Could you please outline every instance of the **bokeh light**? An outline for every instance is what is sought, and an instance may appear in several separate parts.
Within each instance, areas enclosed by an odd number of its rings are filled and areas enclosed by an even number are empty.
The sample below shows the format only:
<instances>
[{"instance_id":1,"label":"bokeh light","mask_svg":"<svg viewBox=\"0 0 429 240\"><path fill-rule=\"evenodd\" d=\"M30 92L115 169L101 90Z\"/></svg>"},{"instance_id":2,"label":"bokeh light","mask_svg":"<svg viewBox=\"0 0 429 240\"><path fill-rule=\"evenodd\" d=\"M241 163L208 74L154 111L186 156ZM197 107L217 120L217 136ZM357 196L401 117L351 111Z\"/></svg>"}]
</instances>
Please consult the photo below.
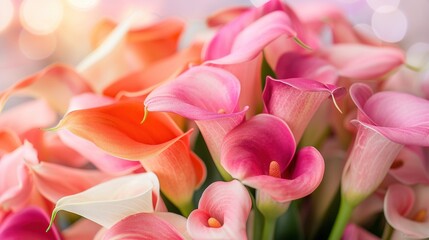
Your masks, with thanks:
<instances>
[{"instance_id":1,"label":"bokeh light","mask_svg":"<svg viewBox=\"0 0 429 240\"><path fill-rule=\"evenodd\" d=\"M63 8L62 1L54 0L25 0L21 3L20 12L20 16L21 22L25 29L31 33L40 35L52 33L57 29L60 24L63 17L64 10Z\"/></svg>"},{"instance_id":2,"label":"bokeh light","mask_svg":"<svg viewBox=\"0 0 429 240\"><path fill-rule=\"evenodd\" d=\"M57 39L55 34L40 35L36 35L29 32L25 30L22 30L19 36L19 48L23 54L29 59L34 60L42 60L47 58L51 56L54 52L56 48L57 44Z\"/></svg>"},{"instance_id":3,"label":"bokeh light","mask_svg":"<svg viewBox=\"0 0 429 240\"><path fill-rule=\"evenodd\" d=\"M393 43L401 41L404 37L407 31L408 22L406 16L401 10L397 9L396 10L387 12L383 12L375 11L372 16L371 21L371 25L374 32L377 37L383 41Z\"/></svg>"},{"instance_id":4,"label":"bokeh light","mask_svg":"<svg viewBox=\"0 0 429 240\"><path fill-rule=\"evenodd\" d=\"M9 26L13 19L14 13L14 8L12 2L9 0L0 0L0 7L1 11L0 18L0 32L1 32L7 28Z\"/></svg>"},{"instance_id":5,"label":"bokeh light","mask_svg":"<svg viewBox=\"0 0 429 240\"><path fill-rule=\"evenodd\" d=\"M428 66L429 60L429 43L419 42L418 42L409 47L406 54L406 63L416 68L421 69Z\"/></svg>"},{"instance_id":6,"label":"bokeh light","mask_svg":"<svg viewBox=\"0 0 429 240\"><path fill-rule=\"evenodd\" d=\"M78 9L83 10L89 10L95 7L96 7L99 2L99 0L67 0L70 5Z\"/></svg>"},{"instance_id":7,"label":"bokeh light","mask_svg":"<svg viewBox=\"0 0 429 240\"><path fill-rule=\"evenodd\" d=\"M267 0L250 0L253 5L257 7L261 6L267 2L269 1Z\"/></svg>"}]
</instances>

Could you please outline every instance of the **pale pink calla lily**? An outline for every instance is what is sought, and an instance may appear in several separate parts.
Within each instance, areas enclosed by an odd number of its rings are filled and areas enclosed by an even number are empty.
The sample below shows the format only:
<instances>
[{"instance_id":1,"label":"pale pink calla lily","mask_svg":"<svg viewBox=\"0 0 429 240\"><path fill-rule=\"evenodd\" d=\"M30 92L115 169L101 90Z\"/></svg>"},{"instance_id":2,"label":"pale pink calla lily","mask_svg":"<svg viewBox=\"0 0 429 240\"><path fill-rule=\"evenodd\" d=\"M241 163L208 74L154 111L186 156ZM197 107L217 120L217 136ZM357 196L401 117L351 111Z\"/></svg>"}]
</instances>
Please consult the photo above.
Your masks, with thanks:
<instances>
[{"instance_id":1,"label":"pale pink calla lily","mask_svg":"<svg viewBox=\"0 0 429 240\"><path fill-rule=\"evenodd\" d=\"M61 231L61 234L65 240L91 240L89 239L97 240L96 236L97 234L102 228L100 225L85 218L81 218L72 224L72 225Z\"/></svg>"},{"instance_id":2,"label":"pale pink calla lily","mask_svg":"<svg viewBox=\"0 0 429 240\"><path fill-rule=\"evenodd\" d=\"M338 69L339 75L348 78L361 80L370 79L379 79L384 77L389 73L396 69L404 63L405 59L404 53L400 49L392 47L377 47L359 44L337 44L323 51L322 57Z\"/></svg>"},{"instance_id":3,"label":"pale pink calla lily","mask_svg":"<svg viewBox=\"0 0 429 240\"><path fill-rule=\"evenodd\" d=\"M404 145L418 145L429 146L429 140L428 134L429 130L429 114L427 110L429 106L429 101L408 94L395 92L380 92L373 95L371 90L366 84L353 84L350 90L351 96L358 108L358 120L352 120L358 127L358 132L354 144L343 172L342 183L342 192L344 197L352 203L356 204L364 199L375 190L382 181L386 175L399 152Z\"/></svg>"},{"instance_id":4,"label":"pale pink calla lily","mask_svg":"<svg viewBox=\"0 0 429 240\"><path fill-rule=\"evenodd\" d=\"M64 197L58 200L52 214L51 225L58 211L63 210L75 213L93 221L107 228L111 227L122 219L130 215L142 212L152 212L156 210L166 210L159 193L159 184L158 179L154 173L142 173L140 174L124 176L107 181L93 187L77 194Z\"/></svg>"},{"instance_id":5,"label":"pale pink calla lily","mask_svg":"<svg viewBox=\"0 0 429 240\"><path fill-rule=\"evenodd\" d=\"M226 133L239 124L244 120L246 108L240 112L238 106L238 100L240 92L240 85L237 79L231 73L219 68L204 66L198 66L192 68L185 72L172 82L159 87L150 93L145 101L145 105L148 111L163 111L176 113L184 117L194 120L198 126L204 138L215 163L218 163L220 155L220 146Z\"/></svg>"},{"instance_id":6,"label":"pale pink calla lily","mask_svg":"<svg viewBox=\"0 0 429 240\"><path fill-rule=\"evenodd\" d=\"M416 239L429 238L429 223L428 219L429 195L428 186L422 185L416 185L414 188L403 185L396 184L390 186L386 194L384 205L384 213L387 221L395 230L401 232L403 237L407 238Z\"/></svg>"},{"instance_id":7,"label":"pale pink calla lily","mask_svg":"<svg viewBox=\"0 0 429 240\"><path fill-rule=\"evenodd\" d=\"M344 88L329 84L324 84L313 80L301 78L277 79L267 77L265 88L263 93L264 103L264 112L278 116L286 122L295 136L295 141L299 142L306 127L319 106L327 99L331 97L336 106L335 98L341 97L346 93Z\"/></svg>"},{"instance_id":8,"label":"pale pink calla lily","mask_svg":"<svg viewBox=\"0 0 429 240\"><path fill-rule=\"evenodd\" d=\"M294 156L296 145L295 140L291 131L284 121L275 116L266 114L261 114L254 117L230 131L225 137L222 147L221 165L234 177L241 180L244 184L266 193L274 200L278 202L287 202L304 197L313 192L321 182L324 170L324 160L320 153L313 147L304 147Z\"/></svg>"},{"instance_id":9,"label":"pale pink calla lily","mask_svg":"<svg viewBox=\"0 0 429 240\"><path fill-rule=\"evenodd\" d=\"M215 182L208 186L202 195L197 209L192 212L188 218L187 227L190 236L194 239L247 239L246 232L246 224L252 205L252 201L246 188L237 180L234 180L230 182Z\"/></svg>"},{"instance_id":10,"label":"pale pink calla lily","mask_svg":"<svg viewBox=\"0 0 429 240\"><path fill-rule=\"evenodd\" d=\"M186 230L186 220L183 216L167 212L156 212L154 213L140 213L126 217L106 231L102 235L102 239L110 240L131 239L152 239L157 240L170 239L174 240L191 239Z\"/></svg>"},{"instance_id":11,"label":"pale pink calla lily","mask_svg":"<svg viewBox=\"0 0 429 240\"><path fill-rule=\"evenodd\" d=\"M0 110L3 108L8 98L15 94L27 94L33 96L44 98L53 108L63 114L67 110L68 102L71 97L77 94L90 91L90 89L85 80L74 70L66 66L60 65L52 65L29 77L24 79L0 93Z\"/></svg>"},{"instance_id":12,"label":"pale pink calla lily","mask_svg":"<svg viewBox=\"0 0 429 240\"><path fill-rule=\"evenodd\" d=\"M419 183L424 184L429 184L429 169L427 164L427 160L424 155L423 151L421 147L413 146L405 146L400 152L390 167L389 174L399 181L404 184L411 185Z\"/></svg>"},{"instance_id":13,"label":"pale pink calla lily","mask_svg":"<svg viewBox=\"0 0 429 240\"><path fill-rule=\"evenodd\" d=\"M47 232L45 230L49 223L49 217L42 209L35 207L29 207L31 208L26 208L9 216L5 221L1 223L0 228L0 239L28 239L51 240L58 240L62 239L57 229L54 225L51 231Z\"/></svg>"}]
</instances>

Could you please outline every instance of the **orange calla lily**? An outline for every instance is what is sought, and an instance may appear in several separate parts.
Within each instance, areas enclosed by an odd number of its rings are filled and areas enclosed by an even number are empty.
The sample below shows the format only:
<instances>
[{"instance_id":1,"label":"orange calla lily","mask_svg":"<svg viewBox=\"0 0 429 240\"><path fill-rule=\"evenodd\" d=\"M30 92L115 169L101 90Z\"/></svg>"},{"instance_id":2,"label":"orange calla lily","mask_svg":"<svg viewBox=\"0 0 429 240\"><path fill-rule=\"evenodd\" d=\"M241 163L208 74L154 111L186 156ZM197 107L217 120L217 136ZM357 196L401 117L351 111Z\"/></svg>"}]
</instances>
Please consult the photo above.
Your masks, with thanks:
<instances>
[{"instance_id":1,"label":"orange calla lily","mask_svg":"<svg viewBox=\"0 0 429 240\"><path fill-rule=\"evenodd\" d=\"M144 105L135 101L122 101L109 105L96 108L72 111L64 117L56 128L63 128L78 136L90 141L103 150L116 157L131 160L140 161L145 169L154 172L160 180L161 190L171 201L184 210L192 199L193 191L200 186L206 175L206 170L202 161L189 150L189 136L192 130L185 133L181 131L170 117L164 113L151 113L146 116L145 121L141 124L144 114Z\"/></svg>"}]
</instances>

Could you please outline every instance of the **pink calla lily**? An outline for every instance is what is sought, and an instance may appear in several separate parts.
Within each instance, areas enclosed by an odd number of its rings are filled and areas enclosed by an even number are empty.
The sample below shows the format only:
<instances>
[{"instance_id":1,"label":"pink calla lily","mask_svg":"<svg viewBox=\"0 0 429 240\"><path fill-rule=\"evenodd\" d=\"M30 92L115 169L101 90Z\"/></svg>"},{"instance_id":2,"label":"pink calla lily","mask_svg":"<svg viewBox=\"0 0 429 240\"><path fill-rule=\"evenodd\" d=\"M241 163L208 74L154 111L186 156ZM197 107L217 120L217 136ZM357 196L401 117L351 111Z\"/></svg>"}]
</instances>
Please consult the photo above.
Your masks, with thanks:
<instances>
[{"instance_id":1,"label":"pink calla lily","mask_svg":"<svg viewBox=\"0 0 429 240\"><path fill-rule=\"evenodd\" d=\"M204 138L215 163L218 163L220 155L220 146L225 134L244 120L246 108L240 112L238 108L238 100L240 92L240 86L238 80L231 74L223 69L205 66L198 66L192 68L185 72L172 82L159 87L150 93L145 101L145 105L148 111L163 111L176 113L184 117L195 120Z\"/></svg>"},{"instance_id":2,"label":"pink calla lily","mask_svg":"<svg viewBox=\"0 0 429 240\"><path fill-rule=\"evenodd\" d=\"M371 233L360 227L354 224L348 224L347 227L346 227L342 237L342 240L378 240L381 239Z\"/></svg>"},{"instance_id":3,"label":"pink calla lily","mask_svg":"<svg viewBox=\"0 0 429 240\"><path fill-rule=\"evenodd\" d=\"M131 239L153 239L155 240L170 239L174 240L191 239L186 230L186 218L177 214L166 212L157 212L155 213L139 213L125 218L113 226L102 234L102 239L110 240Z\"/></svg>"},{"instance_id":4,"label":"pink calla lily","mask_svg":"<svg viewBox=\"0 0 429 240\"><path fill-rule=\"evenodd\" d=\"M1 223L0 228L0 239L28 239L51 240L58 240L62 239L57 229L54 225L51 231L47 232L45 230L49 223L49 216L42 209L35 207L30 207L24 209L9 216L5 221Z\"/></svg>"},{"instance_id":5,"label":"pink calla lily","mask_svg":"<svg viewBox=\"0 0 429 240\"><path fill-rule=\"evenodd\" d=\"M289 127L279 118L268 114L260 114L235 128L227 134L222 145L221 165L235 178L240 179L243 183L266 193L273 199L278 202L287 202L304 197L314 191L320 183L322 179L324 170L324 163L323 158L319 152L313 147L307 147L303 148L294 156L296 145L295 140Z\"/></svg>"},{"instance_id":6,"label":"pink calla lily","mask_svg":"<svg viewBox=\"0 0 429 240\"><path fill-rule=\"evenodd\" d=\"M194 239L247 239L246 232L246 223L252 206L252 202L248 192L244 186L238 180L234 180L230 182L217 182L213 183L206 189L202 195L197 209L192 212L188 218L187 227L190 236Z\"/></svg>"},{"instance_id":7,"label":"pink calla lily","mask_svg":"<svg viewBox=\"0 0 429 240\"><path fill-rule=\"evenodd\" d=\"M384 211L386 219L391 226L397 231L401 232L404 237L409 238L416 239L429 238L429 223L427 215L429 199L429 190L428 186L422 185L416 185L414 188L403 185L396 184L390 186L386 194L384 205Z\"/></svg>"},{"instance_id":8,"label":"pink calla lily","mask_svg":"<svg viewBox=\"0 0 429 240\"><path fill-rule=\"evenodd\" d=\"M281 79L275 79L268 76L263 94L264 102L264 112L275 115L283 119L288 124L294 135L297 142L300 140L305 129L314 114L322 102L331 97L336 106L335 98L340 97L346 93L344 88L329 84L324 84L313 80L301 78Z\"/></svg>"},{"instance_id":9,"label":"pink calla lily","mask_svg":"<svg viewBox=\"0 0 429 240\"><path fill-rule=\"evenodd\" d=\"M336 44L323 52L321 56L338 69L339 75L348 78L361 80L370 79L379 79L396 69L404 63L405 59L404 53L399 49L391 47L379 47L357 44Z\"/></svg>"},{"instance_id":10,"label":"pink calla lily","mask_svg":"<svg viewBox=\"0 0 429 240\"><path fill-rule=\"evenodd\" d=\"M336 68L328 63L327 61L315 56L308 55L296 52L287 52L280 57L276 65L276 75L278 79L299 78L303 78L315 80L322 83L327 84L336 84L338 79L338 74Z\"/></svg>"},{"instance_id":11,"label":"pink calla lily","mask_svg":"<svg viewBox=\"0 0 429 240\"><path fill-rule=\"evenodd\" d=\"M390 167L389 174L399 181L404 184L411 185L420 183L423 184L429 184L429 169L426 163L427 161L424 155L423 151L421 147L413 146L405 146L400 152Z\"/></svg>"},{"instance_id":12,"label":"pink calla lily","mask_svg":"<svg viewBox=\"0 0 429 240\"><path fill-rule=\"evenodd\" d=\"M429 139L427 134L429 131L429 115L427 111L429 105L429 101L408 94L396 92L380 92L373 95L371 90L366 84L353 84L350 90L351 96L358 108L358 119L351 121L359 126L356 139L343 172L342 183L342 191L344 196L352 202L357 204L364 199L377 188L386 175L399 152L404 145L414 145L429 146Z\"/></svg>"}]
</instances>

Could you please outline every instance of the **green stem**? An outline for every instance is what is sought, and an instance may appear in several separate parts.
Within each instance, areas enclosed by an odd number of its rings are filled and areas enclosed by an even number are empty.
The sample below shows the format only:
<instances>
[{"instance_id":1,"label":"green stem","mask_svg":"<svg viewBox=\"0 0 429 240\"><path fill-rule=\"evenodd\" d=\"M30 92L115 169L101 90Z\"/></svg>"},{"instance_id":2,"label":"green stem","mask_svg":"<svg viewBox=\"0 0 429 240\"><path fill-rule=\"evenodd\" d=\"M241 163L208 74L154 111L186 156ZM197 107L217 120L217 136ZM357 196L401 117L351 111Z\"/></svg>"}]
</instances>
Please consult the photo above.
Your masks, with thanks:
<instances>
[{"instance_id":1,"label":"green stem","mask_svg":"<svg viewBox=\"0 0 429 240\"><path fill-rule=\"evenodd\" d=\"M190 213L194 210L194 206L192 202L192 198L191 200L179 205L177 205L177 207L180 211L184 217L188 217Z\"/></svg>"},{"instance_id":2,"label":"green stem","mask_svg":"<svg viewBox=\"0 0 429 240\"><path fill-rule=\"evenodd\" d=\"M340 240L344 231L345 228L352 214L354 208L355 207L342 197L341 198L340 208L335 221L334 226L330 233L329 240Z\"/></svg>"},{"instance_id":3,"label":"green stem","mask_svg":"<svg viewBox=\"0 0 429 240\"><path fill-rule=\"evenodd\" d=\"M217 169L224 181L232 181L233 179L231 175L227 172L226 171L221 165L220 162L214 161L215 165Z\"/></svg>"},{"instance_id":4,"label":"green stem","mask_svg":"<svg viewBox=\"0 0 429 240\"><path fill-rule=\"evenodd\" d=\"M382 237L382 240L390 240L393 234L394 230L392 226L387 222L386 221Z\"/></svg>"},{"instance_id":5,"label":"green stem","mask_svg":"<svg viewBox=\"0 0 429 240\"><path fill-rule=\"evenodd\" d=\"M270 240L274 239L275 230L276 224L276 218L269 218L265 217L263 229L262 235L262 239L266 240Z\"/></svg>"}]
</instances>

